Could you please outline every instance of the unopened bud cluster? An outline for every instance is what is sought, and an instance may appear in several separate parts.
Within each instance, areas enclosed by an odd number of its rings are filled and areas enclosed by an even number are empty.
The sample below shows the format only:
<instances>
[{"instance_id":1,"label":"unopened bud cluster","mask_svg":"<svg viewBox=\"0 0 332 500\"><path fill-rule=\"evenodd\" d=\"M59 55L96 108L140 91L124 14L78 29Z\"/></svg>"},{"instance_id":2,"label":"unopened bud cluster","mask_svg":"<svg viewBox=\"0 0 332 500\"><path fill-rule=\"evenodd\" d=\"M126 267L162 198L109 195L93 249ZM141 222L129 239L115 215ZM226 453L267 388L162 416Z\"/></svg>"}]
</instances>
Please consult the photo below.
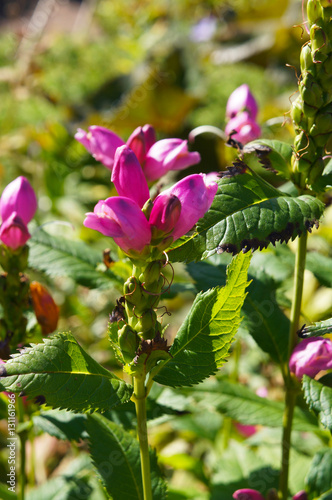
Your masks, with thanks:
<instances>
[{"instance_id":1,"label":"unopened bud cluster","mask_svg":"<svg viewBox=\"0 0 332 500\"><path fill-rule=\"evenodd\" d=\"M324 167L324 158L329 155L332 145L332 22L332 7L325 7L326 2L318 0L308 0L307 7L307 12L310 31L310 40L302 47L300 59L301 69L301 77L299 83L299 97L292 103L291 116L295 126L296 134L294 145L294 153L292 158L293 180L301 188L315 189L315 182L322 174Z\"/></svg>"}]
</instances>

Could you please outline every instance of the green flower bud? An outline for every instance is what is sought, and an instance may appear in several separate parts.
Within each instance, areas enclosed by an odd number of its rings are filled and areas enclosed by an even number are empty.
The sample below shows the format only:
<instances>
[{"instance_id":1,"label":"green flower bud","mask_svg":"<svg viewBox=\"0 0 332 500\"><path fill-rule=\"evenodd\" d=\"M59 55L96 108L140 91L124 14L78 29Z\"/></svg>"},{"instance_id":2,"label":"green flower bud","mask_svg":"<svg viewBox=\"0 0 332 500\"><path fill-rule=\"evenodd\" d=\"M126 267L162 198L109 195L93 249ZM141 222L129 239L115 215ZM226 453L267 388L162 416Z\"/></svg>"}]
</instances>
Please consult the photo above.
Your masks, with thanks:
<instances>
[{"instance_id":1,"label":"green flower bud","mask_svg":"<svg viewBox=\"0 0 332 500\"><path fill-rule=\"evenodd\" d=\"M312 162L308 161L302 157L298 157L294 155L292 157L292 168L293 172L303 173L307 173L309 171L311 164L311 163Z\"/></svg>"},{"instance_id":2,"label":"green flower bud","mask_svg":"<svg viewBox=\"0 0 332 500\"><path fill-rule=\"evenodd\" d=\"M324 54L328 53L329 49L328 41L324 30L323 23L322 19L317 19L315 23L311 26L310 31L311 45L313 52L315 56L314 58L316 61L321 59L317 58L317 54Z\"/></svg>"},{"instance_id":3,"label":"green flower bud","mask_svg":"<svg viewBox=\"0 0 332 500\"><path fill-rule=\"evenodd\" d=\"M311 44L310 43L303 45L303 46L301 50L300 59L301 70L305 72L310 72L314 77L316 73L316 66L312 59Z\"/></svg>"},{"instance_id":4,"label":"green flower bud","mask_svg":"<svg viewBox=\"0 0 332 500\"><path fill-rule=\"evenodd\" d=\"M140 276L139 278L142 283L144 283L144 287L146 288L150 285L156 282L158 282L161 270L162 265L161 261L155 261L151 262Z\"/></svg>"},{"instance_id":5,"label":"green flower bud","mask_svg":"<svg viewBox=\"0 0 332 500\"><path fill-rule=\"evenodd\" d=\"M140 286L140 284L136 278L132 276L125 282L124 287L124 295L126 300L129 304L138 305L139 305L142 299L142 292Z\"/></svg>"},{"instance_id":6,"label":"green flower bud","mask_svg":"<svg viewBox=\"0 0 332 500\"><path fill-rule=\"evenodd\" d=\"M135 331L132 330L128 325L124 325L118 332L118 338L119 346L123 355L124 359L127 363L131 362L135 356L139 343L139 339Z\"/></svg>"},{"instance_id":7,"label":"green flower bud","mask_svg":"<svg viewBox=\"0 0 332 500\"><path fill-rule=\"evenodd\" d=\"M296 100L292 102L291 111L291 117L296 127L305 128L307 121L303 111L303 101L301 96L299 96Z\"/></svg>"},{"instance_id":8,"label":"green flower bud","mask_svg":"<svg viewBox=\"0 0 332 500\"><path fill-rule=\"evenodd\" d=\"M316 145L323 148L327 141L328 137L332 132L332 106L330 105L321 109L317 114L315 118L315 122L310 129L310 134L315 140Z\"/></svg>"},{"instance_id":9,"label":"green flower bud","mask_svg":"<svg viewBox=\"0 0 332 500\"><path fill-rule=\"evenodd\" d=\"M323 10L319 0L308 0L307 5L307 16L310 24L311 24L315 23L317 19L322 17Z\"/></svg>"},{"instance_id":10,"label":"green flower bud","mask_svg":"<svg viewBox=\"0 0 332 500\"><path fill-rule=\"evenodd\" d=\"M316 145L312 138L308 136L302 131L301 133L296 136L294 143L295 151L296 151L298 156L305 159L305 160L310 161L315 157L316 149Z\"/></svg>"},{"instance_id":11,"label":"green flower bud","mask_svg":"<svg viewBox=\"0 0 332 500\"><path fill-rule=\"evenodd\" d=\"M154 338L155 334L155 328L157 320L157 316L154 310L152 309L148 309L150 310L145 311L138 320L135 328L139 335L145 339L149 339Z\"/></svg>"},{"instance_id":12,"label":"green flower bud","mask_svg":"<svg viewBox=\"0 0 332 500\"><path fill-rule=\"evenodd\" d=\"M322 93L321 88L310 73L306 73L303 77L303 79L300 85L300 92L305 105L310 108L313 108L313 114L309 114L309 116L313 116L316 111L316 109L321 107L324 103L323 97ZM304 109L305 114L307 114L306 110Z\"/></svg>"},{"instance_id":13,"label":"green flower bud","mask_svg":"<svg viewBox=\"0 0 332 500\"><path fill-rule=\"evenodd\" d=\"M321 176L325 167L325 164L322 158L318 158L314 163L311 168L309 174L309 184L312 186L317 179Z\"/></svg>"}]
</instances>

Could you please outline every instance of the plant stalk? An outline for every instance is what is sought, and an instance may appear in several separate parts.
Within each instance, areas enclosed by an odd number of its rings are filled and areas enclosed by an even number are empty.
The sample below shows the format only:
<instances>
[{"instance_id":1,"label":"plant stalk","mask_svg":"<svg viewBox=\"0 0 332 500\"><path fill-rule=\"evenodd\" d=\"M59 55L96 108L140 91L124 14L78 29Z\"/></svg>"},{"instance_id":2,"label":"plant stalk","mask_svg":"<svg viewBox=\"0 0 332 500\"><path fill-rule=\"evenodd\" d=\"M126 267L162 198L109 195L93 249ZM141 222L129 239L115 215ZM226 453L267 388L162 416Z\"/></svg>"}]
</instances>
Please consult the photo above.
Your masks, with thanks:
<instances>
[{"instance_id":1,"label":"plant stalk","mask_svg":"<svg viewBox=\"0 0 332 500\"><path fill-rule=\"evenodd\" d=\"M146 414L146 391L143 377L142 378L135 377L134 382L134 400L136 409L137 421L137 431L140 448L141 469L143 488L144 500L153 500L151 486L150 463L148 443L147 423Z\"/></svg>"},{"instance_id":2,"label":"plant stalk","mask_svg":"<svg viewBox=\"0 0 332 500\"><path fill-rule=\"evenodd\" d=\"M299 237L295 263L294 278L293 298L290 319L290 326L287 361L286 371L287 375L285 379L285 407L283 419L282 454L280 479L279 486L279 498L282 500L288 500L288 484L290 460L291 435L294 412L297 394L297 389L289 370L288 363L293 350L297 343L298 338L297 333L299 326L303 288L305 264L306 260L307 238L306 232Z\"/></svg>"}]
</instances>

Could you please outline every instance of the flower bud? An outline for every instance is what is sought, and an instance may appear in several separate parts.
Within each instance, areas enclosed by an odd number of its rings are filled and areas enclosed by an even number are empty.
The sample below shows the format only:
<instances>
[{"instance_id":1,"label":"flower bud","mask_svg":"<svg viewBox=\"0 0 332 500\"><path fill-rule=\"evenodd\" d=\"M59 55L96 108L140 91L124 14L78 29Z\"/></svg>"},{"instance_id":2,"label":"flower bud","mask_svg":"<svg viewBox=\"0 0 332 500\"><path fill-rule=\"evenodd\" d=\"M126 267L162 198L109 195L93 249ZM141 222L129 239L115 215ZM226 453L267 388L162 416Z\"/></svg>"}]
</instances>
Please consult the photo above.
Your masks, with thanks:
<instances>
[{"instance_id":1,"label":"flower bud","mask_svg":"<svg viewBox=\"0 0 332 500\"><path fill-rule=\"evenodd\" d=\"M29 223L35 214L37 207L37 199L34 191L28 180L24 177L20 176L6 186L1 196L0 203L0 215L3 222L10 217L14 211L18 215L25 224Z\"/></svg>"},{"instance_id":2,"label":"flower bud","mask_svg":"<svg viewBox=\"0 0 332 500\"><path fill-rule=\"evenodd\" d=\"M31 236L25 224L22 219L18 216L16 212L13 212L10 217L5 220L2 224L0 228L0 240L8 247L14 250L24 245L28 241Z\"/></svg>"},{"instance_id":3,"label":"flower bud","mask_svg":"<svg viewBox=\"0 0 332 500\"><path fill-rule=\"evenodd\" d=\"M171 193L166 193L164 196L163 193L157 197L154 203L149 220L151 226L156 228L161 232L166 234L173 230L174 226L178 222L181 212L181 203L179 199L175 195Z\"/></svg>"},{"instance_id":4,"label":"flower bud","mask_svg":"<svg viewBox=\"0 0 332 500\"><path fill-rule=\"evenodd\" d=\"M261 130L258 124L250 117L248 113L242 112L244 113L239 114L233 118L226 124L225 131L226 135L231 135L233 139L243 144L250 142L260 137L261 133Z\"/></svg>"},{"instance_id":5,"label":"flower bud","mask_svg":"<svg viewBox=\"0 0 332 500\"><path fill-rule=\"evenodd\" d=\"M149 181L153 181L158 179L171 170L181 170L200 162L200 154L196 152L188 152L187 140L175 139L163 139L152 145L147 154L144 169L145 178Z\"/></svg>"},{"instance_id":6,"label":"flower bud","mask_svg":"<svg viewBox=\"0 0 332 500\"><path fill-rule=\"evenodd\" d=\"M301 50L300 57L301 70L304 72L310 72L314 77L316 73L316 66L313 61L312 58L311 46L310 44L306 44L304 45L303 45Z\"/></svg>"},{"instance_id":7,"label":"flower bud","mask_svg":"<svg viewBox=\"0 0 332 500\"><path fill-rule=\"evenodd\" d=\"M141 167L133 151L128 146L124 145L118 148L115 154L112 174L111 179L115 186L119 195L129 198L137 203L141 209L150 196L148 185L147 183Z\"/></svg>"},{"instance_id":8,"label":"flower bud","mask_svg":"<svg viewBox=\"0 0 332 500\"><path fill-rule=\"evenodd\" d=\"M75 139L81 143L96 160L104 164L108 169L112 170L116 149L124 144L123 140L113 132L101 126L91 126L88 133L81 129L79 129L75 135Z\"/></svg>"},{"instance_id":9,"label":"flower bud","mask_svg":"<svg viewBox=\"0 0 332 500\"><path fill-rule=\"evenodd\" d=\"M304 76L302 81L300 85L300 90L302 98L305 104L310 108L307 112L305 107L304 111L307 115L310 111L310 116L314 116L318 108L320 108L323 104L323 97L322 92L320 87L313 77L310 73L306 73Z\"/></svg>"},{"instance_id":10,"label":"flower bud","mask_svg":"<svg viewBox=\"0 0 332 500\"><path fill-rule=\"evenodd\" d=\"M144 165L147 153L151 147L156 141L155 130L151 125L146 124L142 127L137 127L131 135L127 141L127 145L135 154L139 162L142 167Z\"/></svg>"},{"instance_id":11,"label":"flower bud","mask_svg":"<svg viewBox=\"0 0 332 500\"><path fill-rule=\"evenodd\" d=\"M299 380L305 374L312 378L314 378L320 371L332 368L332 341L321 337L303 339L295 348L290 358L289 365L290 370Z\"/></svg>"},{"instance_id":12,"label":"flower bud","mask_svg":"<svg viewBox=\"0 0 332 500\"><path fill-rule=\"evenodd\" d=\"M236 500L264 500L264 498L257 490L247 489L241 489L234 492L233 497Z\"/></svg>"},{"instance_id":13,"label":"flower bud","mask_svg":"<svg viewBox=\"0 0 332 500\"><path fill-rule=\"evenodd\" d=\"M105 200L99 201L95 207L93 213L87 213L83 224L87 227L98 231L105 235L113 238L116 243L124 252L129 253L131 249L140 252L144 249L145 245L149 244L151 239L151 230L149 224L137 203L126 197L112 197Z\"/></svg>"},{"instance_id":14,"label":"flower bud","mask_svg":"<svg viewBox=\"0 0 332 500\"><path fill-rule=\"evenodd\" d=\"M218 188L217 183L212 179L208 179L205 174L194 174L186 177L167 190L163 192L154 200L154 205L158 214L161 201L168 202L171 196L175 196L181 202L181 215L175 225L171 234L174 241L187 233L205 213L210 207ZM150 218L153 214L153 209Z\"/></svg>"},{"instance_id":15,"label":"flower bud","mask_svg":"<svg viewBox=\"0 0 332 500\"><path fill-rule=\"evenodd\" d=\"M55 303L52 297L44 286L37 282L32 282L30 285L30 293L33 307L37 320L41 327L43 335L47 335L53 332L57 327L58 320L59 316L59 308Z\"/></svg>"},{"instance_id":16,"label":"flower bud","mask_svg":"<svg viewBox=\"0 0 332 500\"><path fill-rule=\"evenodd\" d=\"M257 103L254 97L251 93L248 84L243 84L233 91L229 98L227 102L226 109L226 118L231 119L243 112L247 112L248 116L253 120L255 120L257 116L258 108Z\"/></svg>"},{"instance_id":17,"label":"flower bud","mask_svg":"<svg viewBox=\"0 0 332 500\"><path fill-rule=\"evenodd\" d=\"M307 15L309 23L311 24L315 23L317 19L322 17L322 7L318 1L316 0L308 0L307 3Z\"/></svg>"},{"instance_id":18,"label":"flower bud","mask_svg":"<svg viewBox=\"0 0 332 500\"><path fill-rule=\"evenodd\" d=\"M293 496L292 500L308 500L308 496L306 492L303 490L299 492Z\"/></svg>"},{"instance_id":19,"label":"flower bud","mask_svg":"<svg viewBox=\"0 0 332 500\"><path fill-rule=\"evenodd\" d=\"M135 331L131 329L128 325L124 325L118 332L118 339L120 348L125 361L129 364L135 356L137 348L138 348L139 340L137 335Z\"/></svg>"},{"instance_id":20,"label":"flower bud","mask_svg":"<svg viewBox=\"0 0 332 500\"><path fill-rule=\"evenodd\" d=\"M145 339L149 339L154 338L155 334L155 326L157 321L157 317L155 312L153 309L149 309L142 314L137 320L135 328L138 333L141 337Z\"/></svg>"}]
</instances>

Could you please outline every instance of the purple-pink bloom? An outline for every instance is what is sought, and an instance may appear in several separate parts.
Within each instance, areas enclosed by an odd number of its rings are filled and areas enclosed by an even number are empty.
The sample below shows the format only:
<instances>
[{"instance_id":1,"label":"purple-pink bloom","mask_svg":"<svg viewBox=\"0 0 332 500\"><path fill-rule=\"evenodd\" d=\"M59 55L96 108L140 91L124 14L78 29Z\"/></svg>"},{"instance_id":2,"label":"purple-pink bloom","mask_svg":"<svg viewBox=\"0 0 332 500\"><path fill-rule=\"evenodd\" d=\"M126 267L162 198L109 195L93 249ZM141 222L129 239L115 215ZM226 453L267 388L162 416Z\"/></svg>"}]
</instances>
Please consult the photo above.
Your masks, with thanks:
<instances>
[{"instance_id":1,"label":"purple-pink bloom","mask_svg":"<svg viewBox=\"0 0 332 500\"><path fill-rule=\"evenodd\" d=\"M145 164L143 168L147 181L153 181L158 179L171 170L181 170L200 162L200 156L198 152L188 152L188 144L186 140L177 139L173 138L174 139L164 139L159 141L152 145L147 154Z\"/></svg>"},{"instance_id":2,"label":"purple-pink bloom","mask_svg":"<svg viewBox=\"0 0 332 500\"><path fill-rule=\"evenodd\" d=\"M294 495L292 500L308 500L308 496L306 492L303 490Z\"/></svg>"},{"instance_id":3,"label":"purple-pink bloom","mask_svg":"<svg viewBox=\"0 0 332 500\"><path fill-rule=\"evenodd\" d=\"M243 112L247 112L249 116L252 120L256 120L258 109L257 103L249 88L248 84L243 84L233 91L229 98L227 102L226 109L226 117L231 119Z\"/></svg>"},{"instance_id":4,"label":"purple-pink bloom","mask_svg":"<svg viewBox=\"0 0 332 500\"><path fill-rule=\"evenodd\" d=\"M140 252L144 249L145 245L149 244L151 239L151 231L149 223L140 208L135 201L128 198L119 196L120 197L111 197L105 200L99 201L95 207L93 213L87 213L83 224L87 227L98 231L107 236L112 237L118 246L128 253L132 250Z\"/></svg>"},{"instance_id":5,"label":"purple-pink bloom","mask_svg":"<svg viewBox=\"0 0 332 500\"><path fill-rule=\"evenodd\" d=\"M232 138L241 143L245 144L256 139L260 137L261 133L261 130L258 124L250 117L248 113L244 112L232 118L226 125L225 130L226 136L231 134Z\"/></svg>"},{"instance_id":6,"label":"purple-pink bloom","mask_svg":"<svg viewBox=\"0 0 332 500\"><path fill-rule=\"evenodd\" d=\"M118 147L125 144L123 140L116 134L107 128L99 126L90 126L88 133L79 128L74 138L79 141L96 160L104 164L108 169L112 170L115 152Z\"/></svg>"},{"instance_id":7,"label":"purple-pink bloom","mask_svg":"<svg viewBox=\"0 0 332 500\"><path fill-rule=\"evenodd\" d=\"M14 211L16 215L20 217L25 224L31 221L37 209L37 199L34 191L28 180L24 176L20 176L6 186L1 196L0 203L0 215L3 222L10 217Z\"/></svg>"},{"instance_id":8,"label":"purple-pink bloom","mask_svg":"<svg viewBox=\"0 0 332 500\"><path fill-rule=\"evenodd\" d=\"M30 234L28 230L26 225L20 216L16 212L12 212L10 216L4 220L0 228L0 239L5 245L14 250L22 246L27 242L30 237Z\"/></svg>"},{"instance_id":9,"label":"purple-pink bloom","mask_svg":"<svg viewBox=\"0 0 332 500\"><path fill-rule=\"evenodd\" d=\"M119 195L125 197L129 198L134 201L142 208L145 203L150 197L149 188L141 167L135 154L127 145L123 145L116 150L111 179L114 184Z\"/></svg>"},{"instance_id":10,"label":"purple-pink bloom","mask_svg":"<svg viewBox=\"0 0 332 500\"><path fill-rule=\"evenodd\" d=\"M332 342L329 338L317 337L302 340L294 349L289 362L290 371L300 380L305 374L312 378L314 378L321 370L332 369Z\"/></svg>"},{"instance_id":11,"label":"purple-pink bloom","mask_svg":"<svg viewBox=\"0 0 332 500\"><path fill-rule=\"evenodd\" d=\"M212 203L218 187L217 183L213 180L208 180L206 174L194 174L186 177L167 190L158 195L154 202L150 217L150 222L159 218L155 214L160 212L160 206L165 205L169 202L171 196L175 196L181 202L181 211L180 216L175 224L171 234L175 240L186 234L206 212L210 207Z\"/></svg>"},{"instance_id":12,"label":"purple-pink bloom","mask_svg":"<svg viewBox=\"0 0 332 500\"><path fill-rule=\"evenodd\" d=\"M249 489L241 489L234 492L233 497L236 500L264 500L264 497L257 490Z\"/></svg>"},{"instance_id":13,"label":"purple-pink bloom","mask_svg":"<svg viewBox=\"0 0 332 500\"><path fill-rule=\"evenodd\" d=\"M153 207L149 220L151 226L156 228L166 234L174 229L175 225L178 221L181 214L181 203L179 199L173 193L169 193L165 196L158 196L155 201Z\"/></svg>"},{"instance_id":14,"label":"purple-pink bloom","mask_svg":"<svg viewBox=\"0 0 332 500\"><path fill-rule=\"evenodd\" d=\"M146 155L151 147L156 141L156 137L154 128L151 125L147 124L142 127L137 127L127 140L127 146L132 149L136 156L141 166L145 164Z\"/></svg>"}]
</instances>

